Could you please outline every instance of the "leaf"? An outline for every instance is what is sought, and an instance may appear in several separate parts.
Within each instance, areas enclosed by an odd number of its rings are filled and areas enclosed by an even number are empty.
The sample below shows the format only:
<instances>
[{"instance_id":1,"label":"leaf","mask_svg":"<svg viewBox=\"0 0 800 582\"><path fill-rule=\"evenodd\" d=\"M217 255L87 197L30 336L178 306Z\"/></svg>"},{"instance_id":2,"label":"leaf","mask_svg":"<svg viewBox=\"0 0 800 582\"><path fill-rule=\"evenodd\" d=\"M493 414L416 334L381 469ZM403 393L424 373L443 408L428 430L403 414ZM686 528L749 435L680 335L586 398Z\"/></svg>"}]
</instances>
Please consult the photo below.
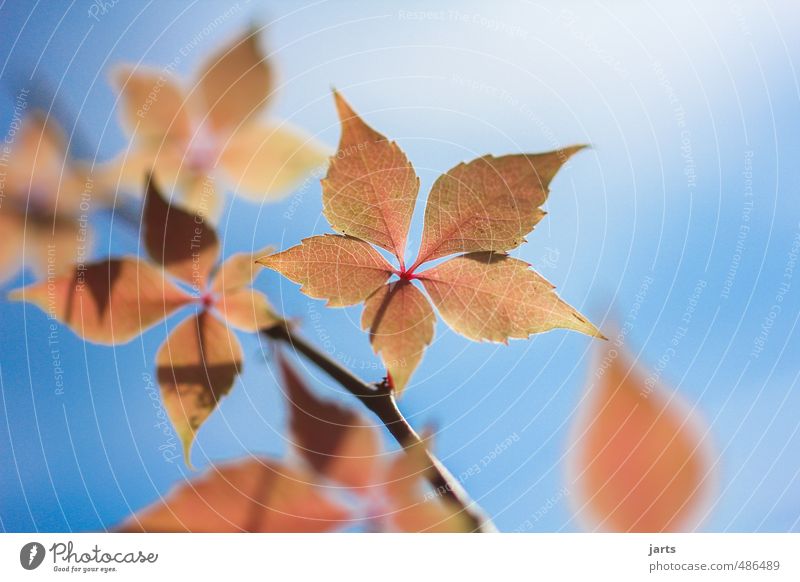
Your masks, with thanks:
<instances>
[{"instance_id":1,"label":"leaf","mask_svg":"<svg viewBox=\"0 0 800 582\"><path fill-rule=\"evenodd\" d=\"M443 319L457 332L471 339L505 342L510 338L527 338L530 334L539 333L556 328L572 329L595 337L604 337L589 321L555 294L553 286L530 268L527 263L501 254L487 253L473 253L453 258L418 275Z\"/></svg>"},{"instance_id":2,"label":"leaf","mask_svg":"<svg viewBox=\"0 0 800 582\"><path fill-rule=\"evenodd\" d=\"M433 340L435 316L429 302L421 292L408 281L401 280L382 287L366 300L361 323L363 329L369 330L371 343L375 352L380 354L385 366L391 377L393 389L398 393L403 391L411 375L418 365L426 347Z\"/></svg>"},{"instance_id":3,"label":"leaf","mask_svg":"<svg viewBox=\"0 0 800 582\"><path fill-rule=\"evenodd\" d=\"M53 274L61 274L70 272L89 255L92 244L91 232L76 220L63 217L38 217L30 212L25 225L25 258L26 266L39 278L44 278ZM12 231L3 234L13 235Z\"/></svg>"},{"instance_id":4,"label":"leaf","mask_svg":"<svg viewBox=\"0 0 800 582\"><path fill-rule=\"evenodd\" d=\"M419 187L419 180L406 156L395 143L390 141L364 123L338 93L333 92L342 126L342 132L337 153L332 159L327 175L323 182L323 212L333 228L343 234L359 238L377 245L391 252L402 262L409 227Z\"/></svg>"},{"instance_id":5,"label":"leaf","mask_svg":"<svg viewBox=\"0 0 800 582\"><path fill-rule=\"evenodd\" d=\"M546 213L539 208L547 199L549 183L562 164L571 156L585 146L574 146L569 148L540 154L525 154L496 157L489 155L456 166L436 180L429 195L425 213L425 226L416 265L455 253L479 251L508 251L525 242L525 237Z\"/></svg>"},{"instance_id":6,"label":"leaf","mask_svg":"<svg viewBox=\"0 0 800 582\"><path fill-rule=\"evenodd\" d=\"M258 44L259 35L257 30L251 29L212 56L199 75L197 83L197 91L202 100L213 128L219 132L225 133L235 130L242 124L257 116L265 106L273 87L273 72Z\"/></svg>"},{"instance_id":7,"label":"leaf","mask_svg":"<svg viewBox=\"0 0 800 582\"><path fill-rule=\"evenodd\" d=\"M251 285L260 268L255 265L258 258L273 251L271 247L267 247L261 250L251 253L236 253L225 260L214 275L210 287L213 292L218 293L235 290Z\"/></svg>"},{"instance_id":8,"label":"leaf","mask_svg":"<svg viewBox=\"0 0 800 582\"><path fill-rule=\"evenodd\" d=\"M312 138L284 122L276 125L265 125L258 123L247 124L233 134L221 155L221 165L233 182L234 189L239 195L257 202L280 199L294 190L311 171L325 164L329 153Z\"/></svg>"},{"instance_id":9,"label":"leaf","mask_svg":"<svg viewBox=\"0 0 800 582\"><path fill-rule=\"evenodd\" d=\"M152 176L147 182L147 191L143 213L143 242L150 256L174 276L191 285L198 291L205 288L211 270L218 258L219 252L219 243L215 232L201 215L184 210L167 202L160 191Z\"/></svg>"},{"instance_id":10,"label":"leaf","mask_svg":"<svg viewBox=\"0 0 800 582\"><path fill-rule=\"evenodd\" d=\"M0 248L0 286L9 281L18 271L22 263L24 235L24 217L8 210L7 207L0 206L0 230L3 234L4 241Z\"/></svg>"},{"instance_id":11,"label":"leaf","mask_svg":"<svg viewBox=\"0 0 800 582\"><path fill-rule=\"evenodd\" d=\"M184 454L187 465L191 466L190 458L191 448L196 432L218 405L220 399L230 391L237 375L242 371L242 351L236 336L224 325L207 312L203 312L184 321L173 330L159 349L156 360L157 366L157 375L165 408L183 444Z\"/></svg>"},{"instance_id":12,"label":"leaf","mask_svg":"<svg viewBox=\"0 0 800 582\"><path fill-rule=\"evenodd\" d=\"M300 532L326 532L340 527L348 517L347 509L325 496L323 490L313 484L308 475L276 461L262 458L251 458L214 467L199 478L174 488L164 499L143 510L123 523L119 530L125 532L205 532L210 533L241 532L285 533Z\"/></svg>"},{"instance_id":13,"label":"leaf","mask_svg":"<svg viewBox=\"0 0 800 582\"><path fill-rule=\"evenodd\" d=\"M158 148L168 147L172 144L185 144L193 133L191 120L185 104L185 97L178 81L163 71L158 71L142 67L118 67L112 72L111 79L119 93L122 104L123 124L131 135L144 141L148 146Z\"/></svg>"},{"instance_id":14,"label":"leaf","mask_svg":"<svg viewBox=\"0 0 800 582\"><path fill-rule=\"evenodd\" d=\"M22 300L35 304L51 317L67 325L78 335L92 342L107 344L117 344L129 341L151 326L193 299L166 280L160 271L134 258L122 258L103 261L75 268L70 272L9 293L9 299Z\"/></svg>"},{"instance_id":15,"label":"leaf","mask_svg":"<svg viewBox=\"0 0 800 582\"><path fill-rule=\"evenodd\" d=\"M641 369L635 366L626 352L619 348L603 353L603 367L597 370L574 427L569 469L576 492L576 515L590 529L609 531L636 532L687 531L693 529L712 489L713 475L709 446L697 420L677 394L660 386Z\"/></svg>"},{"instance_id":16,"label":"leaf","mask_svg":"<svg viewBox=\"0 0 800 582\"><path fill-rule=\"evenodd\" d=\"M290 431L295 449L319 475L353 488L368 488L374 483L381 465L382 448L378 431L360 415L335 403L318 398L284 357L279 358L285 392L290 405Z\"/></svg>"},{"instance_id":17,"label":"leaf","mask_svg":"<svg viewBox=\"0 0 800 582\"><path fill-rule=\"evenodd\" d=\"M14 204L20 213L62 218L75 217L79 212L85 188L87 171L68 158L65 134L54 118L39 110L33 110L21 120L21 127L13 140L13 144L6 143L5 161L0 186L0 198L4 201L3 206ZM98 189L93 198L98 199L101 193Z\"/></svg>"},{"instance_id":18,"label":"leaf","mask_svg":"<svg viewBox=\"0 0 800 582\"><path fill-rule=\"evenodd\" d=\"M289 279L302 285L301 291L310 297L328 300L328 306L343 306L357 304L365 299L391 276L392 268L382 256L368 244L357 239L335 235L322 235L304 239L301 244L279 253L260 258L257 262L280 273Z\"/></svg>"},{"instance_id":19,"label":"leaf","mask_svg":"<svg viewBox=\"0 0 800 582\"><path fill-rule=\"evenodd\" d=\"M425 452L427 446L424 442L414 446L395 456L385 477L385 489L391 509L390 518L395 528L402 532L417 533L449 533L472 532L470 521L457 505L447 498L432 491L425 481L424 476L431 468L431 462Z\"/></svg>"},{"instance_id":20,"label":"leaf","mask_svg":"<svg viewBox=\"0 0 800 582\"><path fill-rule=\"evenodd\" d=\"M277 316L263 293L249 288L240 288L223 293L215 304L224 320L230 325L247 332L254 332L271 327L279 323L281 319Z\"/></svg>"}]
</instances>

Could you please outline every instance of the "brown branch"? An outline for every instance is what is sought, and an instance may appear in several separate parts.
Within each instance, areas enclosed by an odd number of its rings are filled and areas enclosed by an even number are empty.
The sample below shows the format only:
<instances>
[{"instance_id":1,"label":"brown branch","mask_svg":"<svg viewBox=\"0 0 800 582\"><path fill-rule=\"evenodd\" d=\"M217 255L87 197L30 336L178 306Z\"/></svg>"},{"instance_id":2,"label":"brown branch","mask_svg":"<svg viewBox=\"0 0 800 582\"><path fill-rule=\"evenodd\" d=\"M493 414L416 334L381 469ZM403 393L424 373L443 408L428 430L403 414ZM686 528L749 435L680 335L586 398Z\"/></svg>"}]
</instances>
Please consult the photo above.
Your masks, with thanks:
<instances>
[{"instance_id":1,"label":"brown branch","mask_svg":"<svg viewBox=\"0 0 800 582\"><path fill-rule=\"evenodd\" d=\"M401 413L392 392L386 382L371 384L365 382L292 331L288 323L264 330L263 334L272 339L285 342L326 373L360 401L379 418L399 444L405 449L424 444L421 439ZM425 447L426 452L431 462L431 470L425 475L437 493L446 497L458 505L471 522L474 532L495 532L496 528L477 504L470 499L461 485L438 459Z\"/></svg>"}]
</instances>

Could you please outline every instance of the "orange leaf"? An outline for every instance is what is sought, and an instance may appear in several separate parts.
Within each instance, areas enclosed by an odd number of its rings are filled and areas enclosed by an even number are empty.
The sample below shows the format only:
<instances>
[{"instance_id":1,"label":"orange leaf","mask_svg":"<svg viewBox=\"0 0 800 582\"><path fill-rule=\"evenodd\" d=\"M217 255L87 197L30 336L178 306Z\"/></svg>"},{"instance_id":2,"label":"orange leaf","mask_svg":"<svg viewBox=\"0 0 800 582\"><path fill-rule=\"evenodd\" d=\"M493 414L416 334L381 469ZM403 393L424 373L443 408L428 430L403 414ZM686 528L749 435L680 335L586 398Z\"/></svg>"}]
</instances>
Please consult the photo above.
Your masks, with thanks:
<instances>
[{"instance_id":1,"label":"orange leaf","mask_svg":"<svg viewBox=\"0 0 800 582\"><path fill-rule=\"evenodd\" d=\"M219 252L219 245L216 233L200 214L192 213L167 202L160 191L152 176L147 182L147 191L143 214L143 226L142 235L144 244L150 256L174 276L191 285L198 291L205 288L211 270L218 258Z\"/></svg>"},{"instance_id":2,"label":"orange leaf","mask_svg":"<svg viewBox=\"0 0 800 582\"><path fill-rule=\"evenodd\" d=\"M24 217L14 212L9 212L6 207L0 205L0 230L3 234L4 241L0 248L0 285L4 284L16 274L22 263L23 251L23 245L25 233L25 224Z\"/></svg>"},{"instance_id":3,"label":"orange leaf","mask_svg":"<svg viewBox=\"0 0 800 582\"><path fill-rule=\"evenodd\" d=\"M289 533L298 532L327 532L341 526L349 516L347 510L324 495L324 491L314 485L304 473L268 459L255 458L213 467L199 478L177 487L162 500L143 510L123 523L119 530L126 532L198 532L215 533L238 532Z\"/></svg>"},{"instance_id":4,"label":"orange leaf","mask_svg":"<svg viewBox=\"0 0 800 582\"><path fill-rule=\"evenodd\" d=\"M258 115L264 107L272 90L273 82L272 70L258 45L259 36L257 30L248 30L241 36L217 52L204 67L198 76L197 90L214 129L225 133L235 130L243 123Z\"/></svg>"},{"instance_id":5,"label":"orange leaf","mask_svg":"<svg viewBox=\"0 0 800 582\"><path fill-rule=\"evenodd\" d=\"M191 466L190 459L191 448L196 432L218 405L220 399L230 391L237 375L242 371L242 351L236 336L223 324L207 312L203 312L184 321L173 330L159 349L156 360L158 377L166 410L183 444L186 463Z\"/></svg>"},{"instance_id":6,"label":"orange leaf","mask_svg":"<svg viewBox=\"0 0 800 582\"><path fill-rule=\"evenodd\" d=\"M459 252L486 251L508 251L525 242L525 236L546 214L539 208L547 199L549 183L562 164L572 155L585 146L574 146L560 150L539 154L525 154L496 157L489 155L458 165L437 179L430 192L425 213L425 224L417 264Z\"/></svg>"},{"instance_id":7,"label":"orange leaf","mask_svg":"<svg viewBox=\"0 0 800 582\"><path fill-rule=\"evenodd\" d=\"M168 147L172 144L183 144L192 136L192 126L190 117L185 106L185 97L178 81L164 72L141 67L118 67L112 72L111 79L119 92L123 107L122 111L124 126L132 136L141 139L151 147L156 148Z\"/></svg>"},{"instance_id":8,"label":"orange leaf","mask_svg":"<svg viewBox=\"0 0 800 582\"><path fill-rule=\"evenodd\" d=\"M40 216L32 212L26 217L19 217L23 221L25 246L24 255L25 266L33 272L37 278L44 278L49 275L69 273L75 268L76 264L83 261L90 252L92 235L90 231L81 225L77 220L63 216ZM11 237L15 235L15 230L13 226L7 231L3 231L4 235ZM12 247L17 246L11 241L3 242ZM22 258L22 251L18 250Z\"/></svg>"},{"instance_id":9,"label":"orange leaf","mask_svg":"<svg viewBox=\"0 0 800 582\"><path fill-rule=\"evenodd\" d=\"M88 340L99 343L114 344L126 342L190 301L190 297L166 280L160 271L134 258L108 260L88 265L84 269L76 267L69 273L46 280L12 292L8 296L13 300L23 300L35 304L48 314L69 326L75 333Z\"/></svg>"},{"instance_id":10,"label":"orange leaf","mask_svg":"<svg viewBox=\"0 0 800 582\"><path fill-rule=\"evenodd\" d=\"M285 391L290 404L290 429L295 448L316 472L323 476L353 488L367 488L373 484L379 468L382 451L379 432L360 415L335 403L320 399L308 387L300 376L289 364L284 357L279 358Z\"/></svg>"},{"instance_id":11,"label":"orange leaf","mask_svg":"<svg viewBox=\"0 0 800 582\"><path fill-rule=\"evenodd\" d=\"M635 532L685 531L696 527L698 514L710 492L713 480L708 446L690 410L679 401L679 397L657 385L620 350L606 350L603 368L596 373L597 380L590 387L575 427L570 472L576 491L577 516L588 528L608 531Z\"/></svg>"},{"instance_id":12,"label":"orange leaf","mask_svg":"<svg viewBox=\"0 0 800 582\"><path fill-rule=\"evenodd\" d=\"M419 187L419 181L412 166L395 142L391 142L363 122L339 94L334 92L335 99L342 126L342 132L337 153L332 159L327 175L323 182L323 212L333 228L341 233L368 241L392 252L402 262L409 227Z\"/></svg>"},{"instance_id":13,"label":"orange leaf","mask_svg":"<svg viewBox=\"0 0 800 582\"><path fill-rule=\"evenodd\" d=\"M451 259L418 275L442 317L454 330L471 339L505 342L510 338L527 338L530 334L539 333L556 328L572 329L591 336L604 337L589 321L555 294L553 286L530 268L527 263L501 254L487 253L472 253Z\"/></svg>"},{"instance_id":14,"label":"orange leaf","mask_svg":"<svg viewBox=\"0 0 800 582\"><path fill-rule=\"evenodd\" d=\"M366 300L361 323L363 329L369 330L371 343L375 352L380 354L385 366L391 377L394 390L399 394L404 389L411 375L418 365L426 347L433 340L435 316L429 302L421 292L408 281L401 280L382 287Z\"/></svg>"},{"instance_id":15,"label":"orange leaf","mask_svg":"<svg viewBox=\"0 0 800 582\"><path fill-rule=\"evenodd\" d=\"M281 321L272 309L265 295L258 291L248 288L241 288L225 292L215 305L223 318L228 324L244 331L254 332L274 326Z\"/></svg>"},{"instance_id":16,"label":"orange leaf","mask_svg":"<svg viewBox=\"0 0 800 582\"><path fill-rule=\"evenodd\" d=\"M275 270L291 280L302 285L301 291L311 297L328 300L328 306L342 306L360 303L391 276L392 268L384 258L368 244L357 239L335 235L324 235L304 239L301 244L285 251L258 259L258 263Z\"/></svg>"}]
</instances>

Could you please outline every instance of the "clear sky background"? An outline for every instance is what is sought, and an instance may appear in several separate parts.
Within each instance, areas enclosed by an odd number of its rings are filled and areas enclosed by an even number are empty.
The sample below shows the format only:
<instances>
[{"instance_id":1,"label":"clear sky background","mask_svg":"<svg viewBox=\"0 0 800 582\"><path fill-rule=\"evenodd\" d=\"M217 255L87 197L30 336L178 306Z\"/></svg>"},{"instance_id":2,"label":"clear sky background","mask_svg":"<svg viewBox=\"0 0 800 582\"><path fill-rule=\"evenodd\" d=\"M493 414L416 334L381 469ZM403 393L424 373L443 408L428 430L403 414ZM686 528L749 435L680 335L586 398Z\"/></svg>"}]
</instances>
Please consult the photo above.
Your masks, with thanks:
<instances>
[{"instance_id":1,"label":"clear sky background","mask_svg":"<svg viewBox=\"0 0 800 582\"><path fill-rule=\"evenodd\" d=\"M798 380L800 281L789 256L800 232L800 94L798 78L800 4L794 1L638 2L402 2L119 2L103 11L89 2L6 2L0 5L0 126L9 127L17 92L30 88L29 103L51 111L68 129L73 156L96 162L108 160L126 146L107 75L112 64L127 62L163 66L180 56L179 70L189 75L203 58L249 24L266 25L264 44L280 74L280 94L272 110L335 147L339 129L329 89L338 87L367 122L399 142L417 169L422 185L409 252L418 246L425 193L439 173L476 155L542 151L574 143L591 143L594 148L575 157L554 181L545 219L515 253L558 286L560 294L606 331L623 322L632 305L641 304L626 346L642 365L653 369L666 352L699 282L704 285L686 333L659 374L669 390L677 390L710 428L718 464L718 489L700 529L711 531L800 531L800 386ZM110 527L192 473L179 462L165 462L160 449L165 443L146 383L166 329L160 325L127 345L110 348L86 344L62 327L57 336L66 389L57 395L46 315L32 307L0 301L0 529L10 531L96 530ZM581 335L559 331L503 346L471 343L439 323L436 336L400 405L415 426L437 427L437 452L455 475L463 474L510 436L515 442L463 485L505 531L531 521L534 531L578 531L572 516L563 455L598 345ZM254 453L283 454L285 407L271 368L261 357L270 347L243 336L247 367L236 388L198 435L195 466ZM283 249L310 235L330 231L321 213L320 186L315 181L280 203L258 206L235 199L220 223L225 255L271 244ZM331 311L273 273L262 273L257 284L282 312L305 320L304 333L368 379L377 379L377 361L359 324L360 307ZM136 234L100 216L96 256L136 252ZM769 316L788 267L792 279L778 315ZM319 371L308 369L321 393L339 392ZM750 179L753 205L745 237L740 236ZM769 327L761 354L752 353L764 326ZM654 280L643 299L636 295L647 278ZM6 285L8 290L31 278L27 273Z\"/></svg>"}]
</instances>

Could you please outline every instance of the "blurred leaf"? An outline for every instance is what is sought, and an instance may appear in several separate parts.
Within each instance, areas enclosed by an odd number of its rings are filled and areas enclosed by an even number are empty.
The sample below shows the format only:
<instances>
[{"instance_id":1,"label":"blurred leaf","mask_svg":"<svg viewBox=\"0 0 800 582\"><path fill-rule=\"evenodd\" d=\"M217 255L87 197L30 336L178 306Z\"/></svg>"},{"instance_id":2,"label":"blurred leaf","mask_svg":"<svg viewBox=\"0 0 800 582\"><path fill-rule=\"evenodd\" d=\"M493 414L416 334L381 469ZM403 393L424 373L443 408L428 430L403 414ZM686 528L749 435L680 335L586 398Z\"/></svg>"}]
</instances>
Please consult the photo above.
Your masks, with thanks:
<instances>
[{"instance_id":1,"label":"blurred leaf","mask_svg":"<svg viewBox=\"0 0 800 582\"><path fill-rule=\"evenodd\" d=\"M279 323L281 319L277 316L263 293L249 288L241 288L224 292L215 304L222 317L229 325L248 332L254 332L271 327Z\"/></svg>"},{"instance_id":2,"label":"blurred leaf","mask_svg":"<svg viewBox=\"0 0 800 582\"><path fill-rule=\"evenodd\" d=\"M366 488L374 483L381 465L382 450L379 432L358 413L334 403L318 398L284 357L280 355L279 359L283 380L283 384L290 406L290 431L295 449L309 464L321 476L354 488Z\"/></svg>"},{"instance_id":3,"label":"blurred leaf","mask_svg":"<svg viewBox=\"0 0 800 582\"><path fill-rule=\"evenodd\" d=\"M431 189L425 212L425 224L417 264L460 252L487 251L508 251L525 242L525 236L546 215L540 208L547 198L549 183L563 163L583 146L573 147L541 154L523 154L498 157L488 155L457 166L438 178Z\"/></svg>"},{"instance_id":4,"label":"blurred leaf","mask_svg":"<svg viewBox=\"0 0 800 582\"><path fill-rule=\"evenodd\" d=\"M427 346L432 341L434 334L435 316L429 302L423 294L408 281L401 280L382 287L366 300L361 323L363 329L369 330L371 343L375 352L380 354L389 372L394 390L399 394L403 391L411 375L418 365Z\"/></svg>"},{"instance_id":5,"label":"blurred leaf","mask_svg":"<svg viewBox=\"0 0 800 582\"><path fill-rule=\"evenodd\" d=\"M192 122L184 100L184 94L179 82L164 71L145 67L119 66L112 71L111 80L119 94L122 108L123 125L130 135L144 141L153 148L161 148L165 146L182 145L189 140L193 132ZM136 179L141 181L141 173Z\"/></svg>"},{"instance_id":6,"label":"blurred leaf","mask_svg":"<svg viewBox=\"0 0 800 582\"><path fill-rule=\"evenodd\" d=\"M427 440L397 455L387 471L385 490L391 502L390 518L395 528L401 532L450 533L472 532L472 528L469 520L457 505L444 496L425 491L431 488L426 484L424 476L431 468L431 462L426 453Z\"/></svg>"},{"instance_id":7,"label":"blurred leaf","mask_svg":"<svg viewBox=\"0 0 800 582\"><path fill-rule=\"evenodd\" d=\"M268 125L253 123L244 126L231 137L221 155L220 161L225 171L231 180L235 190L242 196L257 202L279 199L291 192L298 184L316 168L323 166L327 161L329 153L323 146L285 121L278 124Z\"/></svg>"},{"instance_id":8,"label":"blurred leaf","mask_svg":"<svg viewBox=\"0 0 800 582\"><path fill-rule=\"evenodd\" d=\"M342 306L355 304L364 300L391 276L392 268L381 255L368 244L358 239L335 235L324 235L304 239L301 244L279 253L260 258L257 262L279 272L289 279L302 285L301 291L307 295L315 298L328 299L328 306Z\"/></svg>"},{"instance_id":9,"label":"blurred leaf","mask_svg":"<svg viewBox=\"0 0 800 582\"><path fill-rule=\"evenodd\" d=\"M107 344L117 344L127 342L193 299L166 280L160 271L134 258L106 260L88 265L84 268L74 268L70 273L51 278L10 293L11 300L22 300L35 304L50 316L69 326L78 335L93 342Z\"/></svg>"},{"instance_id":10,"label":"blurred leaf","mask_svg":"<svg viewBox=\"0 0 800 582\"><path fill-rule=\"evenodd\" d=\"M183 444L184 454L187 465L191 466L190 455L195 433L216 408L219 402L231 389L236 377L242 370L242 351L236 336L225 326L207 312L202 313L184 321L173 330L159 349L157 356L157 375L165 408Z\"/></svg>"},{"instance_id":11,"label":"blurred leaf","mask_svg":"<svg viewBox=\"0 0 800 582\"><path fill-rule=\"evenodd\" d=\"M454 258L422 273L419 276L441 316L451 328L471 339L505 342L510 338L527 338L530 334L539 333L557 328L572 329L592 336L603 337L596 328L573 308L558 298L552 285L531 269L527 263L501 254L487 253L473 253Z\"/></svg>"},{"instance_id":12,"label":"blurred leaf","mask_svg":"<svg viewBox=\"0 0 800 582\"><path fill-rule=\"evenodd\" d=\"M410 163L398 146L365 124L350 107L341 95L335 92L336 103L342 127L342 131L337 153L332 160L326 177L323 181L323 212L335 231L370 242L391 252L402 262L409 227L419 187L419 181Z\"/></svg>"},{"instance_id":13,"label":"blurred leaf","mask_svg":"<svg viewBox=\"0 0 800 582\"><path fill-rule=\"evenodd\" d=\"M686 531L693 529L710 493L713 479L708 445L697 420L676 394L656 384L646 371L635 366L625 352L621 348L607 351L584 400L578 422L573 430L571 471L576 491L577 516L588 528L607 531L636 532Z\"/></svg>"},{"instance_id":14,"label":"blurred leaf","mask_svg":"<svg viewBox=\"0 0 800 582\"><path fill-rule=\"evenodd\" d=\"M149 255L172 275L199 290L205 288L210 273L219 256L219 245L216 233L200 214L187 211L166 201L155 182L152 178L147 181L147 192L144 204L142 238Z\"/></svg>"},{"instance_id":15,"label":"blurred leaf","mask_svg":"<svg viewBox=\"0 0 800 582\"><path fill-rule=\"evenodd\" d=\"M340 527L348 517L347 509L330 499L302 472L273 460L255 458L214 467L199 478L177 487L165 498L128 519L119 529L124 532L262 532L269 533L326 532Z\"/></svg>"},{"instance_id":16,"label":"blurred leaf","mask_svg":"<svg viewBox=\"0 0 800 582\"><path fill-rule=\"evenodd\" d=\"M259 34L257 30L250 29L214 54L208 61L199 73L196 90L203 100L204 107L215 130L225 133L233 131L256 116L264 108L273 88L273 73L269 63L258 45Z\"/></svg>"},{"instance_id":17,"label":"blurred leaf","mask_svg":"<svg viewBox=\"0 0 800 582\"><path fill-rule=\"evenodd\" d=\"M11 279L18 271L22 264L24 236L25 236L24 221L20 219L18 215L7 212L1 205L0 208L0 232L3 233L4 241L0 248L0 285Z\"/></svg>"},{"instance_id":18,"label":"blurred leaf","mask_svg":"<svg viewBox=\"0 0 800 582\"><path fill-rule=\"evenodd\" d=\"M258 201L277 198L290 192L314 168L324 164L326 154L318 144L286 123L261 121L260 117L270 99L274 81L271 66L259 47L258 31L250 29L217 51L203 64L195 79L185 87L167 74L140 67L120 67L111 77L120 94L123 122L135 139L132 148L97 170L103 184L124 186L139 191L143 174L152 172L163 189L180 195L182 205L201 214L208 220L217 220L223 208L223 187L233 186L236 193Z\"/></svg>"},{"instance_id":19,"label":"blurred leaf","mask_svg":"<svg viewBox=\"0 0 800 582\"><path fill-rule=\"evenodd\" d=\"M246 286L251 285L260 269L256 264L257 258L273 251L271 247L267 247L253 253L238 253L233 255L224 261L214 275L211 285L211 290L216 293L221 293L225 291L234 291Z\"/></svg>"}]
</instances>

